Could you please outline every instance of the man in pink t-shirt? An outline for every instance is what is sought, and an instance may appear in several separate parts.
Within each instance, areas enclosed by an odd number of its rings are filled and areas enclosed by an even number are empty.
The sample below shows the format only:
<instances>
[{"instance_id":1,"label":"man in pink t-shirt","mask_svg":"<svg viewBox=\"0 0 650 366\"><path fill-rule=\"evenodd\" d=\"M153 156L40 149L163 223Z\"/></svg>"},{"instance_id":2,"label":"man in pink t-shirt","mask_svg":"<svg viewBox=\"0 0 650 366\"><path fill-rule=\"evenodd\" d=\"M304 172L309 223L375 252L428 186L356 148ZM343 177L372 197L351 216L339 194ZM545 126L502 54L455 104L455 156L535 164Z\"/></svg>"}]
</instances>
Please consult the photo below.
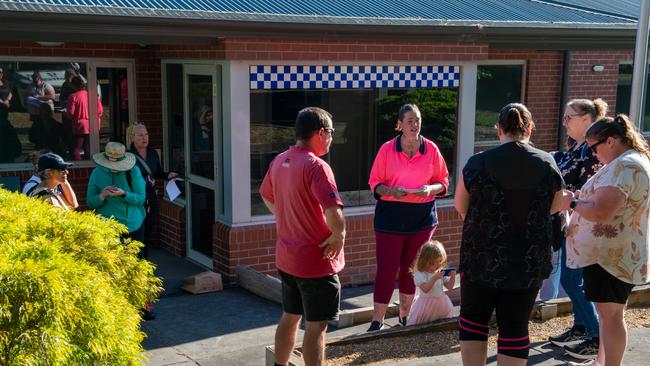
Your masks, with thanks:
<instances>
[{"instance_id":1,"label":"man in pink t-shirt","mask_svg":"<svg viewBox=\"0 0 650 366\"><path fill-rule=\"evenodd\" d=\"M277 156L272 162L260 188L260 193L267 207L276 217L277 234L276 249L276 263L282 283L283 315L277 327L275 339L275 365L286 365L294 346L301 317L305 315L305 331L302 349L306 365L319 365L324 363L324 340L328 322L338 315L340 300L340 284L337 274L345 265L343 250L345 234L345 224L342 210L343 204L339 195L332 170L320 157L328 153L332 141L334 130L330 113L315 107L307 107L299 112L295 124L296 144Z\"/></svg>"}]
</instances>

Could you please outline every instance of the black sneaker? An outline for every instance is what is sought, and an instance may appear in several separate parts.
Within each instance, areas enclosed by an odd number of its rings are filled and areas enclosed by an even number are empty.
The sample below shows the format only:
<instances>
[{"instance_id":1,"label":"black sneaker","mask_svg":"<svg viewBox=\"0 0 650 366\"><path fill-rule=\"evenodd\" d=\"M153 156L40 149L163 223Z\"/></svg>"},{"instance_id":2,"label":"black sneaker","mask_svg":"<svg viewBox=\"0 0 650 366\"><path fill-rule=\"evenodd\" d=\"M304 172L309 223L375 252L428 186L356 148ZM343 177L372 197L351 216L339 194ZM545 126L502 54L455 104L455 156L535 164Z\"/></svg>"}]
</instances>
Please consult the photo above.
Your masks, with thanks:
<instances>
[{"instance_id":1,"label":"black sneaker","mask_svg":"<svg viewBox=\"0 0 650 366\"><path fill-rule=\"evenodd\" d=\"M367 331L367 332L376 331L383 329L384 329L384 324L379 322L380 321L372 321L370 326Z\"/></svg>"},{"instance_id":2,"label":"black sneaker","mask_svg":"<svg viewBox=\"0 0 650 366\"><path fill-rule=\"evenodd\" d=\"M554 336L549 337L549 341L553 344L559 347L563 347L565 346L577 344L581 342L586 339L586 334L581 330L576 328L574 325L573 327L560 335Z\"/></svg>"},{"instance_id":3,"label":"black sneaker","mask_svg":"<svg viewBox=\"0 0 650 366\"><path fill-rule=\"evenodd\" d=\"M575 358L585 360L592 360L597 358L599 349L599 338L589 338L579 343L574 345L564 346L564 349L568 355Z\"/></svg>"},{"instance_id":4,"label":"black sneaker","mask_svg":"<svg viewBox=\"0 0 650 366\"><path fill-rule=\"evenodd\" d=\"M399 324L402 326L406 326L407 321L407 317L405 315L404 317L400 317L399 320Z\"/></svg>"},{"instance_id":5,"label":"black sneaker","mask_svg":"<svg viewBox=\"0 0 650 366\"><path fill-rule=\"evenodd\" d=\"M156 318L155 313L154 315L153 311L145 310L144 309L142 317L144 321L148 321L153 320Z\"/></svg>"}]
</instances>

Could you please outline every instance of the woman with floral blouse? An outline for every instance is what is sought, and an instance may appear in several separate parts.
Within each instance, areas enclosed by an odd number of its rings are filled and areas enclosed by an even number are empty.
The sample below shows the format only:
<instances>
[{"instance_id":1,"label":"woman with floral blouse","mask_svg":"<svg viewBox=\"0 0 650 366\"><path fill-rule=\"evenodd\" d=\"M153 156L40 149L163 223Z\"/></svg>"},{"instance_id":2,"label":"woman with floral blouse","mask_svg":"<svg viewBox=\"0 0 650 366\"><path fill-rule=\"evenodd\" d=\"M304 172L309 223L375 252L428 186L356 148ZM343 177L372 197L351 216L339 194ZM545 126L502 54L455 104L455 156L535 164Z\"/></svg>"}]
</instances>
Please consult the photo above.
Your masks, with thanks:
<instances>
[{"instance_id":1,"label":"woman with floral blouse","mask_svg":"<svg viewBox=\"0 0 650 366\"><path fill-rule=\"evenodd\" d=\"M586 181L600 169L601 165L597 158L589 149L584 135L594 121L604 117L607 111L607 104L601 99L592 100L586 99L574 99L567 103L563 118L563 123L568 135L574 142L566 153L556 160L568 191L574 192L580 189ZM594 305L590 302L586 301L584 295L582 269L571 269L566 266L567 247L563 245L561 250L560 283L571 300L574 314L574 322L573 327L562 334L550 337L550 343L563 348L573 357L585 360L593 359L598 355L599 335L598 317ZM568 214L566 211L560 215L565 222Z\"/></svg>"},{"instance_id":2,"label":"woman with floral blouse","mask_svg":"<svg viewBox=\"0 0 650 366\"><path fill-rule=\"evenodd\" d=\"M585 298L595 303L600 321L600 344L598 356L591 365L620 365L627 344L627 331L624 318L624 309L633 286L647 283L649 279L648 272L650 239L648 230L650 226L650 153L647 142L625 115L620 115L615 118L603 118L594 123L586 132L586 140L590 149L604 166L584 184L581 191L576 191L573 198L564 200L563 207L573 209L567 236L567 266L571 268L582 268L584 277Z\"/></svg>"}]
</instances>

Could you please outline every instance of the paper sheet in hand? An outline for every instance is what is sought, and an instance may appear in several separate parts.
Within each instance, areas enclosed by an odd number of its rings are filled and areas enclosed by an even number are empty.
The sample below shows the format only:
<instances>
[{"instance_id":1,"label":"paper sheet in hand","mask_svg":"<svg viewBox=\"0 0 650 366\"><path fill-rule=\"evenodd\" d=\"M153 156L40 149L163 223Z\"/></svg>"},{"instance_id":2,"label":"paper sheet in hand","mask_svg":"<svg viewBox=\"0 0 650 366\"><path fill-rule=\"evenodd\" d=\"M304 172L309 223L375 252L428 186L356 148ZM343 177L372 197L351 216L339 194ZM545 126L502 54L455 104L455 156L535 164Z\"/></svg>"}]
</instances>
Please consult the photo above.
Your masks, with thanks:
<instances>
[{"instance_id":1,"label":"paper sheet in hand","mask_svg":"<svg viewBox=\"0 0 650 366\"><path fill-rule=\"evenodd\" d=\"M424 191L420 188L416 188L418 189L403 189L404 192L413 194L414 193L420 193Z\"/></svg>"},{"instance_id":2,"label":"paper sheet in hand","mask_svg":"<svg viewBox=\"0 0 650 366\"><path fill-rule=\"evenodd\" d=\"M176 181L183 181L183 179L181 178L175 178L170 180L169 180L165 187L165 190L168 196L171 201L175 200L181 193L181 192L177 185L176 186Z\"/></svg>"}]
</instances>

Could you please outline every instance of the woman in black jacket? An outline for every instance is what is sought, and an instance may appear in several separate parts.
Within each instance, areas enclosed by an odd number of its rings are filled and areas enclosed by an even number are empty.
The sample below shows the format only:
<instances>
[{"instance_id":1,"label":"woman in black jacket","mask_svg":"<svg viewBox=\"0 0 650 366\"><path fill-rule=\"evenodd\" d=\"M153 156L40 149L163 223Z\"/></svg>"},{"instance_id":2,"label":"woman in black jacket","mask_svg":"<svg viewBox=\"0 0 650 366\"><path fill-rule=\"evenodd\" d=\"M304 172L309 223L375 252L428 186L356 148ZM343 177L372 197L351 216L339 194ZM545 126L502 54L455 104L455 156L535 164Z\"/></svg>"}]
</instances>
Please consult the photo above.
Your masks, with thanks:
<instances>
[{"instance_id":1,"label":"woman in black jacket","mask_svg":"<svg viewBox=\"0 0 650 366\"><path fill-rule=\"evenodd\" d=\"M149 147L149 138L147 129L145 125L137 122L130 125L127 130L127 145L132 153L136 155L136 163L146 183L146 199L145 203L146 215L144 224L145 226L145 236L144 247L141 253L141 257L147 258L149 254L151 232L156 220L158 211L157 202L156 179L173 179L179 175L174 172L163 172L158 154L153 148Z\"/></svg>"}]
</instances>

